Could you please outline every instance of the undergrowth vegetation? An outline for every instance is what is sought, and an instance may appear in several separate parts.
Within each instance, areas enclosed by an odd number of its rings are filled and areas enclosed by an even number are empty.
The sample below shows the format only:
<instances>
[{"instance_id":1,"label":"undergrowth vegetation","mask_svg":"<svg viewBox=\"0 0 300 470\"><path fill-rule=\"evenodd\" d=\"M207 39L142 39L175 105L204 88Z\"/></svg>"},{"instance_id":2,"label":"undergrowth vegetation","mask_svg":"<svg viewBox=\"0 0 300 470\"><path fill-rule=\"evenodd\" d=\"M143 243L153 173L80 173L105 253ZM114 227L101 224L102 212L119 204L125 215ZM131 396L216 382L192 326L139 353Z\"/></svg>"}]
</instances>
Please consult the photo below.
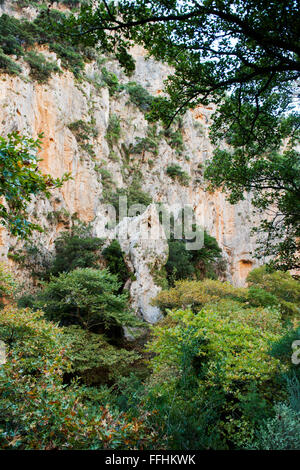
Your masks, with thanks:
<instances>
[{"instance_id":1,"label":"undergrowth vegetation","mask_svg":"<svg viewBox=\"0 0 300 470\"><path fill-rule=\"evenodd\" d=\"M175 286L161 291L153 302L164 312L164 319L152 327L145 347L141 341L128 342L123 334L123 325L136 332L143 323L130 313L126 295L120 288L129 276L118 242L114 241L102 251L108 269L98 266L83 268L76 266L82 259L87 264L91 263L89 244L75 257L78 235L63 234L57 244L57 255L66 260L65 272L58 271L31 297L31 305L17 307L14 300L16 283L5 264L0 269L0 292L2 299L0 314L0 340L6 344L6 363L0 366L0 446L4 449L293 449L299 449L300 377L299 366L291 362L292 343L300 339L298 283L289 275L258 268L250 273L248 279L250 287L242 289L214 279L175 281ZM289 313L284 302L286 289L289 288ZM98 250L100 242L96 239L93 248Z\"/></svg>"}]
</instances>

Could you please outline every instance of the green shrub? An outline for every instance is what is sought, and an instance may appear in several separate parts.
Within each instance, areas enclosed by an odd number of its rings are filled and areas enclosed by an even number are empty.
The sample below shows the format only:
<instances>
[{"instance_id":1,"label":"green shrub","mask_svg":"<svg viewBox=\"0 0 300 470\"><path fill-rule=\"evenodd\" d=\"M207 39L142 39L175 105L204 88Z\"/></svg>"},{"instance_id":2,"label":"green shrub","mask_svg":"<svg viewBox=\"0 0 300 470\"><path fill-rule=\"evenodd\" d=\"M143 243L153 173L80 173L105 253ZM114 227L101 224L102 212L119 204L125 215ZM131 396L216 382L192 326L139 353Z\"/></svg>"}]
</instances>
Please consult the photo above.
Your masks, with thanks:
<instances>
[{"instance_id":1,"label":"green shrub","mask_svg":"<svg viewBox=\"0 0 300 470\"><path fill-rule=\"evenodd\" d=\"M105 84L109 89L109 91L112 96L116 94L119 91L120 87L119 82L117 77L114 73L110 72L104 67L103 67L101 71L102 73L102 79Z\"/></svg>"},{"instance_id":2,"label":"green shrub","mask_svg":"<svg viewBox=\"0 0 300 470\"><path fill-rule=\"evenodd\" d=\"M173 285L175 280L191 278L195 278L202 279L206 277L216 278L216 264L221 258L222 252L215 238L210 236L205 230L203 236L203 248L196 250L187 250L186 245L190 241L183 239L177 240L172 237L168 240L169 250L169 256L165 267L170 285Z\"/></svg>"},{"instance_id":3,"label":"green shrub","mask_svg":"<svg viewBox=\"0 0 300 470\"><path fill-rule=\"evenodd\" d=\"M300 380L300 369L299 365L292 363L292 357L293 351L292 346L294 341L300 341L300 328L299 326L296 328L290 328L286 330L284 335L276 342L272 346L270 350L270 354L277 359L278 359L286 366L286 370L285 374L283 378L283 383L286 379L286 376L290 377L294 377L294 376Z\"/></svg>"},{"instance_id":4,"label":"green shrub","mask_svg":"<svg viewBox=\"0 0 300 470\"><path fill-rule=\"evenodd\" d=\"M182 169L179 164L172 164L174 165L169 165L166 170L167 175L172 179L177 181L184 186L187 186L189 182L190 178L188 174L184 171Z\"/></svg>"},{"instance_id":5,"label":"green shrub","mask_svg":"<svg viewBox=\"0 0 300 470\"><path fill-rule=\"evenodd\" d=\"M121 131L120 120L118 116L116 115L111 115L109 119L108 128L107 126L106 136L105 136L110 147L117 143L121 135Z\"/></svg>"},{"instance_id":6,"label":"green shrub","mask_svg":"<svg viewBox=\"0 0 300 470\"><path fill-rule=\"evenodd\" d=\"M20 310L13 308L6 308L0 314L0 339L7 344L7 362L0 367L0 449L32 450L87 449L132 449L153 447L155 440L152 430L146 427L145 418L129 420L126 415L108 407L98 401L96 390L73 383L67 386L63 383L65 373L71 370L72 365L68 357L68 345L63 330L56 325L44 319L42 312L33 312L28 309ZM69 352L76 361L74 349ZM132 360L128 354L124 362Z\"/></svg>"},{"instance_id":7,"label":"green shrub","mask_svg":"<svg viewBox=\"0 0 300 470\"><path fill-rule=\"evenodd\" d=\"M29 51L24 58L26 62L30 65L30 75L32 79L37 81L40 83L46 83L49 79L53 73L61 72L60 71L59 67L53 62L46 59L43 54L38 53L34 51Z\"/></svg>"},{"instance_id":8,"label":"green shrub","mask_svg":"<svg viewBox=\"0 0 300 470\"><path fill-rule=\"evenodd\" d=\"M280 403L275 406L275 416L267 420L260 426L253 443L249 447L256 450L300 450L300 412L292 409L292 407L284 403Z\"/></svg>"},{"instance_id":9,"label":"green shrub","mask_svg":"<svg viewBox=\"0 0 300 470\"><path fill-rule=\"evenodd\" d=\"M99 238L91 236L88 230L84 230L78 233L74 232L63 232L55 241L55 255L50 267L49 268L49 273L55 276L63 272L69 272L77 268L95 268L99 265L100 251L103 244L103 240Z\"/></svg>"},{"instance_id":10,"label":"green shrub","mask_svg":"<svg viewBox=\"0 0 300 470\"><path fill-rule=\"evenodd\" d=\"M68 6L71 7L76 7L80 5L81 1L82 0L62 0L62 2L63 4Z\"/></svg>"},{"instance_id":11,"label":"green shrub","mask_svg":"<svg viewBox=\"0 0 300 470\"><path fill-rule=\"evenodd\" d=\"M0 47L0 73L6 73L12 75L16 75L22 72L21 68L16 62L11 59L5 54L4 54L2 49Z\"/></svg>"},{"instance_id":12,"label":"green shrub","mask_svg":"<svg viewBox=\"0 0 300 470\"><path fill-rule=\"evenodd\" d=\"M98 136L98 132L96 128L94 127L94 123L92 122L88 123L82 120L78 120L69 124L68 126L75 136L79 144L85 144L88 140L92 138L96 138Z\"/></svg>"},{"instance_id":13,"label":"green shrub","mask_svg":"<svg viewBox=\"0 0 300 470\"><path fill-rule=\"evenodd\" d=\"M291 317L299 318L300 310L300 283L292 277L289 273L280 271L269 272L265 266L251 270L247 278L247 281L250 288L259 288L269 293L269 301L276 302L280 305L280 308L285 318L293 318Z\"/></svg>"},{"instance_id":14,"label":"green shrub","mask_svg":"<svg viewBox=\"0 0 300 470\"><path fill-rule=\"evenodd\" d=\"M228 318L221 315L212 308L205 309L196 314L190 310L169 312L163 323L153 326L153 338L147 348L153 355L150 361L153 372L148 385L150 400L159 412L162 399L165 403L161 411L173 416L173 420L169 442L174 449L184 448L186 440L190 440L188 448L206 448L207 438L211 436L210 448L229 448L252 437L259 421L271 415L272 405L275 396L282 395L276 378L280 362L268 355L269 343L278 339L279 335L268 329L263 330L248 324L246 315L241 320L234 318ZM176 421L182 412L187 420L179 419L185 433L176 431ZM278 319L278 312L269 311L271 330L273 330L274 320ZM207 413L214 412L212 422L207 422ZM198 404L195 408L189 406L189 402ZM220 438L214 442L214 436Z\"/></svg>"},{"instance_id":15,"label":"green shrub","mask_svg":"<svg viewBox=\"0 0 300 470\"><path fill-rule=\"evenodd\" d=\"M102 252L103 255L107 263L107 267L112 274L116 275L123 286L130 277L131 275L125 262L123 254L119 243L117 240L113 240Z\"/></svg>"},{"instance_id":16,"label":"green shrub","mask_svg":"<svg viewBox=\"0 0 300 470\"><path fill-rule=\"evenodd\" d=\"M4 53L8 55L15 55L18 57L22 56L25 53L21 44L25 42L26 45L34 45L34 39L31 34L28 30L29 23L26 21L24 22L6 14L2 14L0 18L0 45Z\"/></svg>"},{"instance_id":17,"label":"green shrub","mask_svg":"<svg viewBox=\"0 0 300 470\"><path fill-rule=\"evenodd\" d=\"M121 377L129 374L130 370L134 364L141 357L134 351L128 351L123 348L118 348L110 344L105 336L93 333L82 329L78 326L73 326L65 327L64 332L64 340L68 346L68 357L71 362L70 373L75 376L79 377L86 385L111 384Z\"/></svg>"},{"instance_id":18,"label":"green shrub","mask_svg":"<svg viewBox=\"0 0 300 470\"><path fill-rule=\"evenodd\" d=\"M206 279L202 281L195 281L187 280L175 281L175 285L171 289L161 291L153 302L163 310L170 309L191 307L196 313L206 304L214 304L222 299L242 300L246 298L246 290L242 288L236 288L226 282L217 281L217 280Z\"/></svg>"},{"instance_id":19,"label":"green shrub","mask_svg":"<svg viewBox=\"0 0 300 470\"><path fill-rule=\"evenodd\" d=\"M49 78L50 74L58 71L57 65L49 63L43 63L42 59L27 52L28 47L43 45L47 45L51 51L55 52L63 67L72 71L76 77L79 77L85 65L84 61L89 60L95 56L90 48L78 46L74 44L73 37L67 38L61 36L60 26L66 19L65 13L51 8L47 15L42 9L40 14L31 22L23 19L18 19L8 15L4 14L0 17L0 45L1 49L5 55L0 55L1 70L12 74L20 72L19 66L8 59L6 55L17 55L17 57L26 56L26 59L32 67L32 77L43 82ZM49 22L49 14L51 18Z\"/></svg>"},{"instance_id":20,"label":"green shrub","mask_svg":"<svg viewBox=\"0 0 300 470\"><path fill-rule=\"evenodd\" d=\"M125 88L128 93L130 97L130 101L137 106L142 112L149 111L151 105L154 98L150 93L139 84L135 82L130 82L125 85Z\"/></svg>"},{"instance_id":21,"label":"green shrub","mask_svg":"<svg viewBox=\"0 0 300 470\"><path fill-rule=\"evenodd\" d=\"M108 331L115 328L119 331L122 326L140 326L141 322L132 314L128 310L126 294L118 294L120 284L116 276L110 273L107 269L102 270L89 268L77 269L67 273L62 273L56 278L52 277L49 283L44 285L44 289L37 295L36 306L43 309L47 318L54 321L58 321L63 325L76 324L87 330L100 331Z\"/></svg>"}]
</instances>

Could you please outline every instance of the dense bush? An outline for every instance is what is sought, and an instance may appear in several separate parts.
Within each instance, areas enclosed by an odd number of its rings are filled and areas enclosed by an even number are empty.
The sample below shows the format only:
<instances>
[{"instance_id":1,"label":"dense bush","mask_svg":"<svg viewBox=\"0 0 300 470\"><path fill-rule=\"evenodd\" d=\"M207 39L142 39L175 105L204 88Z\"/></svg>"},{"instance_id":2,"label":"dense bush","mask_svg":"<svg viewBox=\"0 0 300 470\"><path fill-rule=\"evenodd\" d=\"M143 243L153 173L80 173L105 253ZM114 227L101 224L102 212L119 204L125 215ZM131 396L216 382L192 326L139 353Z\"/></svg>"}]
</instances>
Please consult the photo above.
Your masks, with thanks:
<instances>
[{"instance_id":1,"label":"dense bush","mask_svg":"<svg viewBox=\"0 0 300 470\"><path fill-rule=\"evenodd\" d=\"M119 91L120 89L119 81L118 80L117 76L113 73L109 71L104 67L103 67L101 71L102 73L102 79L104 83L109 89L110 94L113 95Z\"/></svg>"},{"instance_id":2,"label":"dense bush","mask_svg":"<svg viewBox=\"0 0 300 470\"><path fill-rule=\"evenodd\" d=\"M134 449L154 446L155 438L151 429L147 428L143 417L131 420L124 414L104 406L98 400L94 390L74 383L68 386L63 384L64 374L71 369L67 346L64 342L64 335L62 329L44 319L41 312L33 312L29 310L17 310L13 308L6 308L0 315L0 339L7 344L7 362L0 367L0 449L36 449L40 450L71 449Z\"/></svg>"},{"instance_id":3,"label":"dense bush","mask_svg":"<svg viewBox=\"0 0 300 470\"><path fill-rule=\"evenodd\" d=\"M63 12L57 10L51 9L49 13L51 20L49 22L49 17L42 8L39 15L31 22L27 20L14 18L14 17L4 14L0 17L0 46L1 50L0 59L0 70L12 74L21 72L19 66L12 61L8 56L13 55L20 57L25 56L25 58L30 64L32 77L41 81L46 81L52 72L57 72L59 68L55 65L42 59L39 54L33 51L27 52L33 46L47 45L61 60L62 67L71 70L77 78L84 69L85 62L90 60L91 53L90 49L78 46L74 43L73 38L62 37L59 26L65 20L66 16Z\"/></svg>"},{"instance_id":4,"label":"dense bush","mask_svg":"<svg viewBox=\"0 0 300 470\"><path fill-rule=\"evenodd\" d=\"M274 408L274 417L267 419L260 425L255 433L255 437L252 442L247 446L251 449L262 450L300 450L300 384L295 375L293 379L288 380L289 402L281 403L277 403Z\"/></svg>"},{"instance_id":5,"label":"dense bush","mask_svg":"<svg viewBox=\"0 0 300 470\"><path fill-rule=\"evenodd\" d=\"M168 290L161 291L155 299L155 303L163 310L170 309L191 307L196 312L200 310L206 303L215 303L220 300L226 298L237 300L242 299L246 297L245 289L234 287L228 283L207 279L203 281L193 281L187 280L175 281L175 286Z\"/></svg>"},{"instance_id":6,"label":"dense bush","mask_svg":"<svg viewBox=\"0 0 300 470\"><path fill-rule=\"evenodd\" d=\"M165 267L170 285L176 280L190 278L196 278L201 279L205 277L209 277L216 278L216 264L221 258L222 252L215 238L210 236L205 230L203 236L203 247L197 250L187 250L186 246L190 241L183 239L177 240L172 237L168 240L169 250L169 256Z\"/></svg>"},{"instance_id":7,"label":"dense bush","mask_svg":"<svg viewBox=\"0 0 300 470\"><path fill-rule=\"evenodd\" d=\"M47 60L43 54L38 53L34 51L29 51L24 58L30 66L30 75L34 81L35 80L40 83L46 83L49 79L53 73L61 72L59 68L54 62Z\"/></svg>"},{"instance_id":8,"label":"dense bush","mask_svg":"<svg viewBox=\"0 0 300 470\"><path fill-rule=\"evenodd\" d=\"M71 362L69 374L80 378L82 382L88 385L110 384L113 383L122 376L128 375L134 363L138 361L141 357L134 351L129 351L123 348L119 348L109 343L107 338L103 335L96 334L74 325L64 328L64 341L68 346L68 357Z\"/></svg>"},{"instance_id":9,"label":"dense bush","mask_svg":"<svg viewBox=\"0 0 300 470\"><path fill-rule=\"evenodd\" d=\"M16 75L20 73L21 73L21 68L14 60L10 59L10 57L3 53L3 51L1 47L0 49L0 73L7 73L11 75Z\"/></svg>"},{"instance_id":10,"label":"dense bush","mask_svg":"<svg viewBox=\"0 0 300 470\"><path fill-rule=\"evenodd\" d=\"M149 401L154 405L156 396L156 408L158 412L167 413L173 420L169 437L169 445L176 449L184 448L187 436L191 439L188 448L199 449L204 448L208 445L212 448L226 448L251 437L259 421L270 416L271 405L274 395L280 396L280 389L277 381L278 361L268 355L269 342L278 339L278 333L274 332L274 321L278 323L278 312L269 311L268 320L265 331L259 327L259 312L257 312L258 325L254 326L247 322L247 314L243 318L243 322L235 318L227 318L214 311L205 309L196 314L189 310L170 311L163 323L153 328L153 338L148 347L149 352L156 354L151 360L153 371L149 385ZM198 405L190 412L191 421L180 418L189 408L189 401ZM183 429L175 430L178 419ZM211 411L213 413L211 422L209 419ZM159 404L163 401L164 405L161 409ZM212 442L208 443L208 436ZM194 415L197 407L198 413ZM158 419L163 420L163 415Z\"/></svg>"},{"instance_id":11,"label":"dense bush","mask_svg":"<svg viewBox=\"0 0 300 470\"><path fill-rule=\"evenodd\" d=\"M286 318L297 317L299 318L300 312L300 283L292 277L289 273L280 271L269 272L265 266L251 270L247 278L248 283L254 294L254 288L259 288L265 291L265 295L268 293L273 296L274 302L280 305L281 310Z\"/></svg>"},{"instance_id":12,"label":"dense bush","mask_svg":"<svg viewBox=\"0 0 300 470\"><path fill-rule=\"evenodd\" d=\"M270 350L270 354L274 357L278 359L286 366L287 370L283 378L283 383L286 379L286 377L296 377L300 382L300 369L299 365L292 362L293 345L294 341L300 341L300 324L298 318L298 327L294 328L290 327L291 328L286 329L285 334L276 342L272 346Z\"/></svg>"},{"instance_id":13,"label":"dense bush","mask_svg":"<svg viewBox=\"0 0 300 470\"><path fill-rule=\"evenodd\" d=\"M286 404L282 403L275 406L275 417L266 420L257 433L256 438L250 448L258 450L300 450L300 412L297 412Z\"/></svg>"},{"instance_id":14,"label":"dense bush","mask_svg":"<svg viewBox=\"0 0 300 470\"><path fill-rule=\"evenodd\" d=\"M102 330L107 331L115 327L120 328L123 326L139 326L140 322L128 310L126 294L118 294L120 284L116 276L110 273L106 270L87 268L79 269L66 273L62 273L56 278L52 277L48 284L44 283L44 288L37 296L35 306L43 309L47 318L54 321L58 321L63 325L76 324L87 330L100 331Z\"/></svg>"},{"instance_id":15,"label":"dense bush","mask_svg":"<svg viewBox=\"0 0 300 470\"><path fill-rule=\"evenodd\" d=\"M95 268L98 266L100 255L100 251L103 244L103 240L99 238L91 236L87 228L86 230L82 230L69 232L63 232L55 241L55 254L48 272L53 275L57 275L63 272L69 272L77 268Z\"/></svg>"},{"instance_id":16,"label":"dense bush","mask_svg":"<svg viewBox=\"0 0 300 470\"><path fill-rule=\"evenodd\" d=\"M131 275L125 262L123 254L119 243L117 240L113 240L102 252L102 254L107 262L107 266L110 272L118 277L119 281L124 285Z\"/></svg>"}]
</instances>

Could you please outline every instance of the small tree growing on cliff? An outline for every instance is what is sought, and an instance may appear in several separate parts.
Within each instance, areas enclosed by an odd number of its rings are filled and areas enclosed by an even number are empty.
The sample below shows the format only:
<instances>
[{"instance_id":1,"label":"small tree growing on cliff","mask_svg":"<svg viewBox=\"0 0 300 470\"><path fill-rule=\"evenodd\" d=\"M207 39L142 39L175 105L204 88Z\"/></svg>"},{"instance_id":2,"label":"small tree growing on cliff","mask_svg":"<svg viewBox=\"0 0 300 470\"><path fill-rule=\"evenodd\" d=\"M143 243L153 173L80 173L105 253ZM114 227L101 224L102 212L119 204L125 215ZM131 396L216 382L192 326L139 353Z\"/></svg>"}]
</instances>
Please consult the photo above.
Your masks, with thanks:
<instances>
[{"instance_id":1,"label":"small tree growing on cliff","mask_svg":"<svg viewBox=\"0 0 300 470\"><path fill-rule=\"evenodd\" d=\"M128 311L126 294L117 294L120 286L117 277L105 269L103 270L88 268L79 268L67 273L61 273L57 278L53 277L40 294L38 294L34 303L34 307L43 309L48 319L54 321L58 321L63 325L77 324L85 329L94 331L103 330L107 332L112 328L120 328L123 326L140 326L141 322L132 314Z\"/></svg>"},{"instance_id":2,"label":"small tree growing on cliff","mask_svg":"<svg viewBox=\"0 0 300 470\"><path fill-rule=\"evenodd\" d=\"M70 176L66 174L61 178L54 178L49 175L42 174L38 167L39 160L35 152L40 148L42 133L37 140L23 136L18 133L11 133L6 138L0 137L0 221L13 235L27 238L34 230L43 231L40 226L28 220L27 208L33 196L40 194L48 198L50 197L50 189L61 187Z\"/></svg>"}]
</instances>

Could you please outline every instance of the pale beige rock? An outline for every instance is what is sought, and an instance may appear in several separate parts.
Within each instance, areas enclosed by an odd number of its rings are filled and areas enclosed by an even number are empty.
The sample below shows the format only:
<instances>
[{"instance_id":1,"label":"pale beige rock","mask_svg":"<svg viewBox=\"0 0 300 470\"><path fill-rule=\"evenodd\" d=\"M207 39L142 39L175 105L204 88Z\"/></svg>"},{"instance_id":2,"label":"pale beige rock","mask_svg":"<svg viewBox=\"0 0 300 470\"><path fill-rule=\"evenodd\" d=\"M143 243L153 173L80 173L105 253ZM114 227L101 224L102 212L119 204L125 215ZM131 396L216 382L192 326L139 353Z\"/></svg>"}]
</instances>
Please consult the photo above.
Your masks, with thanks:
<instances>
[{"instance_id":1,"label":"pale beige rock","mask_svg":"<svg viewBox=\"0 0 300 470\"><path fill-rule=\"evenodd\" d=\"M70 216L76 213L80 219L93 224L95 234L101 237L106 232L105 225L108 221L105 211L103 196L104 183L96 165L109 170L116 187L126 187L130 176L125 166L123 146L134 144L137 137L146 137L148 124L143 113L129 101L129 95L124 91L114 97L110 97L108 89L95 87L93 81L102 68L94 64L87 64L86 70L89 80L79 85L70 72L55 75L43 86L28 80L29 68L23 63L23 74L27 79L0 75L0 135L16 130L36 137L41 132L45 133L40 156L43 160L40 165L41 169L56 177L61 177L64 172L70 172L72 180L68 181L61 190L55 190L51 200L33 200L30 206L30 212L48 231L34 236L45 248L51 250L55 239L64 226L49 220L52 211L63 211ZM240 286L244 284L248 271L258 265L251 253L255 247L255 238L250 237L250 231L254 223L249 197L244 201L232 207L226 200L225 195L219 192L213 194L205 193L201 166L212 154L213 149L208 137L210 117L213 109L200 107L186 114L183 123L184 155L178 156L163 136L159 143L159 153L157 157L146 151L144 155L134 155L130 165L138 168L143 175L141 182L143 191L150 193L153 200L167 205L188 204L193 207L199 221L217 240L228 262L227 279ZM159 289L153 281L151 270L154 266L158 268L165 262L167 254L167 243L163 239L153 245L144 242L138 229L136 234L120 244L136 277L130 288L133 308L152 324L159 318L159 311L150 305L151 298L155 296ZM145 57L145 53L139 46L133 50L136 60L136 72L130 80L140 83L155 95L163 92L163 81L171 71L168 67ZM89 144L93 145L94 157L83 150L67 125L79 120L90 122L92 116L99 135L90 139ZM121 126L121 139L113 148L116 158L110 158L110 151L105 137L110 115L114 114L119 115ZM166 176L166 168L173 163L179 164L190 177L190 184L186 187ZM0 234L0 254L5 260L10 246L14 246L17 242L1 227ZM123 83L129 80L120 69L116 61L110 60L104 64L106 68L116 73ZM138 218L128 222L133 226L138 222ZM52 59L55 54L44 51ZM140 217L147 218L148 211ZM114 231L108 235L111 240Z\"/></svg>"}]
</instances>

